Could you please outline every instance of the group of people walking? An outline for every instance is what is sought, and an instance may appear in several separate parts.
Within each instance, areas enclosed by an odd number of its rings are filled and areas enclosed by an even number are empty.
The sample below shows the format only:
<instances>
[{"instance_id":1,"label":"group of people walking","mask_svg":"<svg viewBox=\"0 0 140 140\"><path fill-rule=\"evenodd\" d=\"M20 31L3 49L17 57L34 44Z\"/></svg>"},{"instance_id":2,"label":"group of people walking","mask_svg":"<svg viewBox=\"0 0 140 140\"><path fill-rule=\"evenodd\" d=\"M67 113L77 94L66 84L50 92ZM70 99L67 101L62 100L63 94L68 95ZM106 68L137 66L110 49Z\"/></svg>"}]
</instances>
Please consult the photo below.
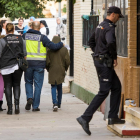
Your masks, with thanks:
<instances>
[{"instance_id":1,"label":"group of people walking","mask_svg":"<svg viewBox=\"0 0 140 140\"><path fill-rule=\"evenodd\" d=\"M20 31L20 35L15 34L15 26L11 23L7 23L5 29L6 33L5 37L1 35L0 44L0 72L1 70L0 77L0 110L2 110L2 104L3 92L5 93L8 109L7 114L13 114L12 92L14 95L15 115L20 113L19 103L20 105L20 96L21 92L20 85L21 79L23 72L18 63L18 59L21 58L27 60L28 64L28 67L24 74L25 80L25 86L27 99L27 103L25 107L26 110L30 110L32 105L32 111L40 111L39 104L40 106L40 100L44 77L44 72L46 68L49 75L48 80L52 87L52 94L53 110L57 112L57 109L61 107L62 93L62 83L64 82L65 72L68 68L70 64L70 60L67 48L64 46L66 45L61 42L61 38L58 36L54 36L52 43L45 34L41 34L40 29L44 32L43 27L44 23L42 20L41 22L37 21L33 21L30 27L25 34ZM0 26L0 35L2 32L3 26ZM19 19L19 23L21 23L21 19ZM18 29L22 29L19 26Z\"/></svg>"}]
</instances>

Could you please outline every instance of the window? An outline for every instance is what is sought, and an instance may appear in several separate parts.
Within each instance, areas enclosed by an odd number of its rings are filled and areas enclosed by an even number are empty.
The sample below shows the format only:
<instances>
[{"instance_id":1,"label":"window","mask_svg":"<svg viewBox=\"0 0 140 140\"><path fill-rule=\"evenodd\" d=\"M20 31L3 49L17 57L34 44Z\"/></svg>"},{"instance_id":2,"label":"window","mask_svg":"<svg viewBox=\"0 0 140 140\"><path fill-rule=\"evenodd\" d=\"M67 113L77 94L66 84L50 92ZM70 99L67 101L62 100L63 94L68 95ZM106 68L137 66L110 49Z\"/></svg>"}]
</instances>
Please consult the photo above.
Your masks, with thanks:
<instances>
[{"instance_id":1,"label":"window","mask_svg":"<svg viewBox=\"0 0 140 140\"><path fill-rule=\"evenodd\" d=\"M85 19L83 16L83 46L86 47L88 46L88 41L91 36L95 30L99 23L99 16L89 16L87 17L86 15Z\"/></svg>"},{"instance_id":2,"label":"window","mask_svg":"<svg viewBox=\"0 0 140 140\"><path fill-rule=\"evenodd\" d=\"M100 6L101 4L102 5L101 12L101 16L103 16L99 19L104 18L105 18L107 14L107 8L111 6L115 6L120 7L121 11L125 18L120 19L117 23L116 26L117 24L116 31L116 35L117 49L118 55L126 57L128 55L127 44L127 36L128 20L128 0L94 0L94 9L96 12L97 15L100 8ZM140 8L139 6L139 10L140 12ZM99 1L100 3L99 5Z\"/></svg>"},{"instance_id":3,"label":"window","mask_svg":"<svg viewBox=\"0 0 140 140\"><path fill-rule=\"evenodd\" d=\"M116 6L120 8L122 13L124 16L124 18L122 18L115 24L117 25L116 30L116 37L117 47L117 51L118 55L126 57L128 55L127 44L128 44L127 41L127 36L128 20L128 0L106 0L107 2L107 7L112 6Z\"/></svg>"}]
</instances>

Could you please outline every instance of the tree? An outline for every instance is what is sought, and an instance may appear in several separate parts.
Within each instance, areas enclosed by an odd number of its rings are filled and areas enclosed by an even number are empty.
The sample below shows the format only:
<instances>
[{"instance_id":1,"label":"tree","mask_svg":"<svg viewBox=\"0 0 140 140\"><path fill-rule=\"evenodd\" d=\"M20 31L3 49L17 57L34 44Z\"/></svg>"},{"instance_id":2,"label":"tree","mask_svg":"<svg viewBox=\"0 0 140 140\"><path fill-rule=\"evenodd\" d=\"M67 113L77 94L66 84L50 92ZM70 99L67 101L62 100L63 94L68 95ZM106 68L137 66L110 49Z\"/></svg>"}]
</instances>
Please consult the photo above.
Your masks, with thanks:
<instances>
[{"instance_id":1,"label":"tree","mask_svg":"<svg viewBox=\"0 0 140 140\"><path fill-rule=\"evenodd\" d=\"M0 0L0 17L2 17L5 13L6 18L7 17L13 18L12 19L21 17L26 18L30 18L28 17L33 16L37 18L38 17L44 17L44 14L43 16L42 12L45 7L45 3L46 5L47 0L9 0L11 1L7 0Z\"/></svg>"},{"instance_id":2,"label":"tree","mask_svg":"<svg viewBox=\"0 0 140 140\"><path fill-rule=\"evenodd\" d=\"M27 19L28 18L31 16L33 16L37 18L38 17L44 17L43 13L42 12L44 8L45 10L45 4L47 4L47 1L51 1L60 2L63 0L0 0L0 17L3 17L4 13L6 17L10 17L12 19L10 20L17 18L22 17ZM76 1L76 0L72 0L74 4Z\"/></svg>"},{"instance_id":3,"label":"tree","mask_svg":"<svg viewBox=\"0 0 140 140\"><path fill-rule=\"evenodd\" d=\"M62 10L65 14L66 12L66 4L64 4L64 6Z\"/></svg>"}]
</instances>

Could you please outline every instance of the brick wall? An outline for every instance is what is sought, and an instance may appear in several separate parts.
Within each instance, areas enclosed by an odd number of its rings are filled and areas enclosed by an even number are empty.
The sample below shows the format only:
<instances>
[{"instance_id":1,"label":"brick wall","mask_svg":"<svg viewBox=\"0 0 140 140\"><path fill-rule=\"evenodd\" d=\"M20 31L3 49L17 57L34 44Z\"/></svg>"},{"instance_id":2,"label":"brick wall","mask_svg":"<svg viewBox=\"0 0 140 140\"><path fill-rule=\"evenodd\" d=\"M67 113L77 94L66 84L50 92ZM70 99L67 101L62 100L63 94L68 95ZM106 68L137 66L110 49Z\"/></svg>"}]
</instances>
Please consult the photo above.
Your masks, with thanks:
<instances>
[{"instance_id":1,"label":"brick wall","mask_svg":"<svg viewBox=\"0 0 140 140\"><path fill-rule=\"evenodd\" d=\"M67 12L67 33L66 44L69 44L69 0L67 0L67 8L66 6Z\"/></svg>"},{"instance_id":2,"label":"brick wall","mask_svg":"<svg viewBox=\"0 0 140 140\"><path fill-rule=\"evenodd\" d=\"M122 94L124 94L124 99L129 98L131 98L135 100L137 104L137 106L139 106L139 102L140 84L140 67L137 66L137 0L129 0L128 15L128 57L122 57L118 56L118 64L119 64L115 69L120 80L121 80L122 86ZM91 55L91 53L92 53L90 49L84 50L83 46L82 45L82 22L81 15L89 15L90 13L91 2L90 0L86 0L85 2L80 1L82 0L77 0L75 4L74 5L74 82L82 87L95 94L97 94L99 87L98 80L96 72ZM100 23L102 19L100 15ZM68 42L68 37L67 40Z\"/></svg>"},{"instance_id":3,"label":"brick wall","mask_svg":"<svg viewBox=\"0 0 140 140\"><path fill-rule=\"evenodd\" d=\"M136 101L137 106L139 106L139 102L140 86L140 67L138 66L137 65L137 0L128 0L128 56L127 58L119 57L118 58L118 62L119 64L117 68L116 67L116 71L121 81L122 85L122 92L124 95L124 100L127 98L131 98Z\"/></svg>"},{"instance_id":4,"label":"brick wall","mask_svg":"<svg viewBox=\"0 0 140 140\"><path fill-rule=\"evenodd\" d=\"M128 97L130 97L136 101L138 107L139 105L139 97L140 91L139 87L140 79L140 67L137 66L137 0L129 0L128 17L128 70L129 68L128 73L129 77L128 78L128 94L125 95Z\"/></svg>"},{"instance_id":5,"label":"brick wall","mask_svg":"<svg viewBox=\"0 0 140 140\"><path fill-rule=\"evenodd\" d=\"M74 5L74 82L78 85L79 85L89 91L95 94L97 94L99 87L98 80L96 72L91 55L91 53L92 53L90 49L85 50L83 46L82 45L82 27L83 27L81 15L88 15L90 14L91 0L87 0L84 2L80 1L82 0L77 0L75 4Z\"/></svg>"}]
</instances>

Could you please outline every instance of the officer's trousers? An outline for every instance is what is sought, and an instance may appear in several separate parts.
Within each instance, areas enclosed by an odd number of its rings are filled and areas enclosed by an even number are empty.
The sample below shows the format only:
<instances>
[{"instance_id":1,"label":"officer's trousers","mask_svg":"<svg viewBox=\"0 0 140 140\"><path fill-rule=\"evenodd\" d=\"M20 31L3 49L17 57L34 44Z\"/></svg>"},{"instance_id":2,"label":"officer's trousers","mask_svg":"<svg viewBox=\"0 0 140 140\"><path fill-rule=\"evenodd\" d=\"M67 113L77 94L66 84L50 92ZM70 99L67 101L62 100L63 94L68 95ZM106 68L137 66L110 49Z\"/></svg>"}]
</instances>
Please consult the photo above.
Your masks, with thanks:
<instances>
[{"instance_id":1,"label":"officer's trousers","mask_svg":"<svg viewBox=\"0 0 140 140\"><path fill-rule=\"evenodd\" d=\"M99 82L100 86L98 94L94 97L92 101L82 116L82 118L86 120L89 123L92 118L92 117L95 112L99 107L108 95L109 93L109 91L111 91L110 104L110 109L109 113L108 118L118 118L118 113L120 104L121 92L121 84L119 79L117 75L116 74L115 70L112 68L105 67L103 64L99 63L99 61L94 61L94 62L98 76L99 76Z\"/></svg>"}]
</instances>

